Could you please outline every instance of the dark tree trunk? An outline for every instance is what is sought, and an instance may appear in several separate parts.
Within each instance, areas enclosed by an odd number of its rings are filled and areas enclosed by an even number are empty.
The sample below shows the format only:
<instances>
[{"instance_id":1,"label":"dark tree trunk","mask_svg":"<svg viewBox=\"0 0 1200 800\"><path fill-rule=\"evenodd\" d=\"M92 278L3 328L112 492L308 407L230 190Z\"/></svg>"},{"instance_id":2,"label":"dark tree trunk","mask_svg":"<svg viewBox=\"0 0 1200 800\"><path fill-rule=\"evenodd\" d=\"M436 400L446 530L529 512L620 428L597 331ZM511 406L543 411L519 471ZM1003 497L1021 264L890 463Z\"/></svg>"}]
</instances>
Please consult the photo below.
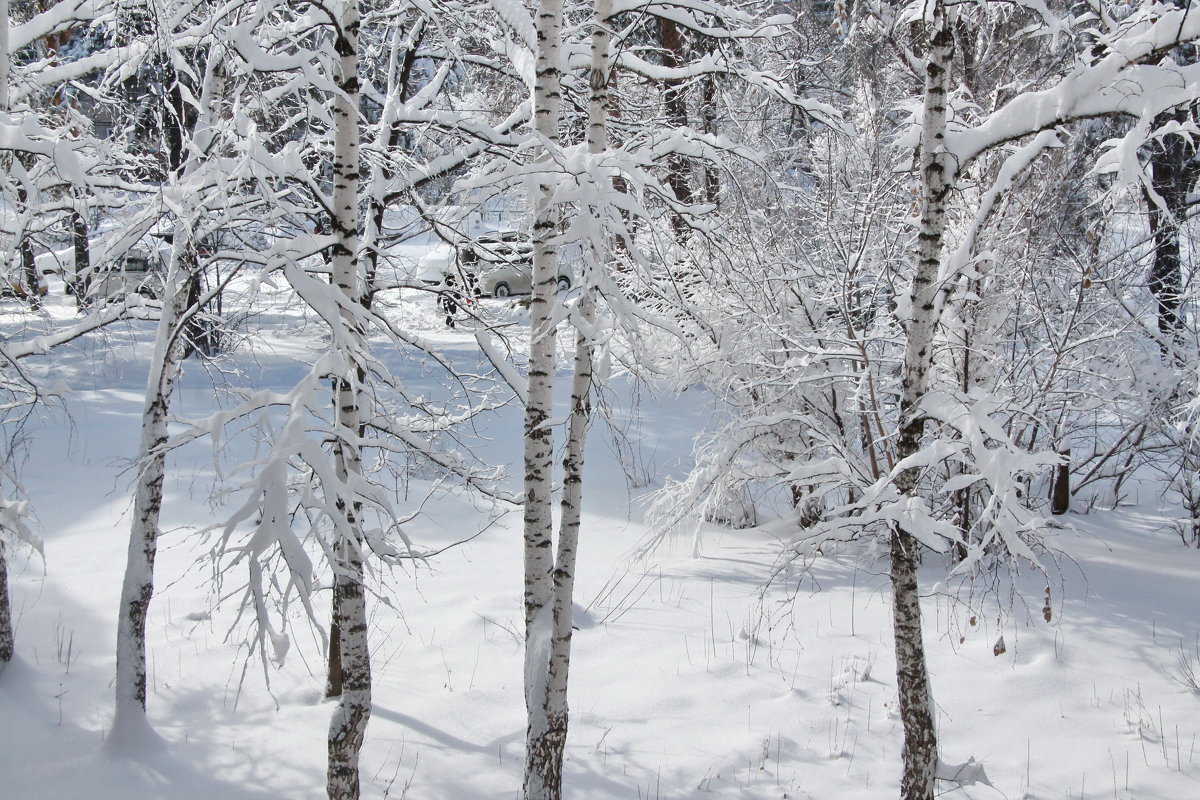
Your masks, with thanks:
<instances>
[{"instance_id":1,"label":"dark tree trunk","mask_svg":"<svg viewBox=\"0 0 1200 800\"><path fill-rule=\"evenodd\" d=\"M204 289L202 275L202 269L199 265L199 259L195 258L196 267L188 277L188 288L186 308L196 310L187 321L183 332L184 346L184 359L197 355L208 359L219 354L221 349L220 334L217 324L211 316L204 311L209 305L200 306Z\"/></svg>"},{"instance_id":2,"label":"dark tree trunk","mask_svg":"<svg viewBox=\"0 0 1200 800\"><path fill-rule=\"evenodd\" d=\"M1182 269L1180 225L1186 214L1188 189L1195 176L1195 168L1192 162L1196 148L1183 136L1171 134L1155 142L1150 153L1151 185L1157 198L1147 194L1150 230L1154 243L1154 255L1148 279L1148 288L1154 299L1162 352L1165 359L1178 363L1182 355L1179 348L1183 331L1181 314L1182 298ZM1191 117L1190 110L1181 109L1159 118L1156 122L1163 124L1172 121L1185 122Z\"/></svg>"},{"instance_id":3,"label":"dark tree trunk","mask_svg":"<svg viewBox=\"0 0 1200 800\"><path fill-rule=\"evenodd\" d=\"M31 240L27 236L21 240L20 250L24 288L26 300L33 309L41 308L40 282ZM19 195L24 195L24 191L20 190Z\"/></svg>"},{"instance_id":4,"label":"dark tree trunk","mask_svg":"<svg viewBox=\"0 0 1200 800\"><path fill-rule=\"evenodd\" d=\"M77 308L82 309L90 305L91 273L89 230L86 218L83 214L76 210L71 213L74 254L73 274L71 284Z\"/></svg>"},{"instance_id":5,"label":"dark tree trunk","mask_svg":"<svg viewBox=\"0 0 1200 800\"><path fill-rule=\"evenodd\" d=\"M1051 514L1056 515L1062 515L1068 513L1070 502L1070 449L1060 451L1060 455L1064 457L1064 462L1054 467L1054 477L1051 489Z\"/></svg>"},{"instance_id":6,"label":"dark tree trunk","mask_svg":"<svg viewBox=\"0 0 1200 800\"><path fill-rule=\"evenodd\" d=\"M678 25L672 20L660 17L658 27L663 66L672 69L678 68L684 63L684 41ZM686 127L688 119L685 91L682 80L668 79L663 82L662 96L667 125L672 128ZM673 153L667 160L667 181L676 201L686 205L694 203L694 195L689 178L689 163L687 158ZM674 223L677 235L684 239L687 234L687 226L677 214Z\"/></svg>"},{"instance_id":7,"label":"dark tree trunk","mask_svg":"<svg viewBox=\"0 0 1200 800\"><path fill-rule=\"evenodd\" d=\"M0 669L11 660L14 654L15 643L8 586L7 564L4 543L0 540Z\"/></svg>"},{"instance_id":8,"label":"dark tree trunk","mask_svg":"<svg viewBox=\"0 0 1200 800\"><path fill-rule=\"evenodd\" d=\"M21 289L27 302L35 309L41 307L40 282L30 232L27 225L19 234L18 248L21 264ZM30 211L30 198L24 179L18 179L16 189L19 213L25 214L31 222L33 215ZM32 156L26 153L18 153L17 157L23 170L27 171L33 166Z\"/></svg>"},{"instance_id":9,"label":"dark tree trunk","mask_svg":"<svg viewBox=\"0 0 1200 800\"><path fill-rule=\"evenodd\" d=\"M343 689L343 671L341 653L341 638L339 625L336 620L340 618L338 609L334 608L332 614L334 620L330 626L328 650L327 679L325 693L326 700L341 696ZM335 593L333 602L336 604L339 600L339 596Z\"/></svg>"},{"instance_id":10,"label":"dark tree trunk","mask_svg":"<svg viewBox=\"0 0 1200 800\"><path fill-rule=\"evenodd\" d=\"M705 77L702 84L701 105L701 113L704 133L716 135L717 131L717 76L709 74ZM719 202L720 186L719 174L715 164L710 160L706 160L703 167L704 183L704 202L714 204Z\"/></svg>"}]
</instances>

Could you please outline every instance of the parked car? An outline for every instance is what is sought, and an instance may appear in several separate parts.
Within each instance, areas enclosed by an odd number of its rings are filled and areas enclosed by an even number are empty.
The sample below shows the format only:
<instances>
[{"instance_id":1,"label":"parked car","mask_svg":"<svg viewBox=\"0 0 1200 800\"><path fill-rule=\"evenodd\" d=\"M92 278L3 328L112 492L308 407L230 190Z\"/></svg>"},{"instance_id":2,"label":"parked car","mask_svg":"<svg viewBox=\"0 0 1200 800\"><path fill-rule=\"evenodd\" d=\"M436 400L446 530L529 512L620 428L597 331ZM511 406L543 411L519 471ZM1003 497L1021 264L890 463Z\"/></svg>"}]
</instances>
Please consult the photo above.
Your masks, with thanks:
<instances>
[{"instance_id":1,"label":"parked car","mask_svg":"<svg viewBox=\"0 0 1200 800\"><path fill-rule=\"evenodd\" d=\"M409 281L417 281L432 286L444 283L446 276L457 272L457 251L451 244L441 243L432 247L422 255L413 263L407 264L405 270L401 273L401 277Z\"/></svg>"},{"instance_id":2,"label":"parked car","mask_svg":"<svg viewBox=\"0 0 1200 800\"><path fill-rule=\"evenodd\" d=\"M529 294L532 290L532 271L533 247L527 235L519 231L498 231L484 234L469 242L460 245L457 249L458 266L462 271L469 285L473 285L475 294L503 298L516 294ZM573 276L568 263L560 259L557 282L560 292L572 288Z\"/></svg>"},{"instance_id":3,"label":"parked car","mask_svg":"<svg viewBox=\"0 0 1200 800\"><path fill-rule=\"evenodd\" d=\"M89 293L94 297L119 300L129 294L138 294L152 299L161 296L164 288L160 265L156 258L146 254L130 253L120 261L107 264L99 268L91 277Z\"/></svg>"}]
</instances>

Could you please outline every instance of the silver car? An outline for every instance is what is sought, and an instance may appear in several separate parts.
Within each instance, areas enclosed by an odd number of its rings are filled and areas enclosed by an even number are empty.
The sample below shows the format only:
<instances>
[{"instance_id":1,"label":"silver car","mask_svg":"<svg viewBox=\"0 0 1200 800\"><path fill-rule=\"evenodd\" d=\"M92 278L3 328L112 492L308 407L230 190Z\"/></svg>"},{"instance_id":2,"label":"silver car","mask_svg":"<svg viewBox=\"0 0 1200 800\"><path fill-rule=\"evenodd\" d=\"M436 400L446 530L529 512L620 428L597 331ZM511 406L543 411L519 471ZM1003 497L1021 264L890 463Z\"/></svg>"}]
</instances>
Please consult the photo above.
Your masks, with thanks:
<instances>
[{"instance_id":1,"label":"silver car","mask_svg":"<svg viewBox=\"0 0 1200 800\"><path fill-rule=\"evenodd\" d=\"M532 244L526 235L518 231L505 231L484 234L473 241L458 248L458 264L477 295L505 298L517 294L529 294L532 290ZM573 277L569 265L560 260L557 282L559 291L571 289Z\"/></svg>"},{"instance_id":2,"label":"silver car","mask_svg":"<svg viewBox=\"0 0 1200 800\"><path fill-rule=\"evenodd\" d=\"M90 281L89 292L90 296L119 300L130 294L138 294L153 299L161 296L163 289L162 267L153 255L135 254L128 254L120 261L104 265L93 274Z\"/></svg>"}]
</instances>

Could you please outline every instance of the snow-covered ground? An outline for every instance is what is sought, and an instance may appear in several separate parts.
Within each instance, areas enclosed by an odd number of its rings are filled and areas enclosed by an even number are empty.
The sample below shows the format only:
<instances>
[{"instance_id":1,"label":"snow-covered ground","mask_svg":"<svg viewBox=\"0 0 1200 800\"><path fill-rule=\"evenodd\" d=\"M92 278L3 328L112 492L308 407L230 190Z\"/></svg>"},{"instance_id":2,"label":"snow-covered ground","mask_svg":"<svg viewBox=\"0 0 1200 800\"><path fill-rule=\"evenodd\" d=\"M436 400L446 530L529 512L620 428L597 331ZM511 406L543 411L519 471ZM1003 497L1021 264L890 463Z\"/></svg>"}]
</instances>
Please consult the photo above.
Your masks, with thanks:
<instances>
[{"instance_id":1,"label":"snow-covered ground","mask_svg":"<svg viewBox=\"0 0 1200 800\"><path fill-rule=\"evenodd\" d=\"M897 795L901 743L891 651L889 598L880 560L869 551L847 551L818 560L805 576L767 584L780 544L763 532L706 528L700 558L691 557L692 540L668 540L652 557L635 562L627 554L647 536L640 495L687 468L692 438L709 420L702 392L659 398L621 384L614 395L647 484L629 487L611 434L598 426L590 442L570 701L572 712L565 776L568 796L576 798L885 798ZM73 389L65 411L28 419L20 473L37 506L46 561L16 553L10 567L19 656L0 675L0 799L48 798L314 798L323 796L328 713L317 634L298 636L284 666L265 670L241 644L231 609L213 612L203 545L191 531L221 518L208 499L215 472L210 451L201 444L172 456L157 591L150 613L149 716L167 746L118 754L103 746L111 720L116 612L128 538L131 473L146 365L145 330L130 345L118 331L59 355L57 368ZM1153 505L1071 517L1055 543L1063 550L1062 583L1051 586L1052 623L1042 619L1043 585L1029 576L1028 596L1002 617L933 595L926 599L926 626L944 760L983 762L995 788L976 783L946 796L978 798L1192 798L1200 777L1200 695L1177 682L1181 650L1200 671L1200 553L1184 548ZM468 800L518 797L524 727L521 669L521 551L519 514L508 514L480 536L406 572L377 575L371 622L376 697L362 767L365 797ZM258 385L286 387L316 332L282 309L255 322L265 330L235 356ZM466 498L442 495L408 531L423 548L464 540L487 522L487 511ZM399 302L397 310L464 361L477 358L469 329L445 330L430 296ZM479 429L487 459L510 464L520 459L520 411L511 405ZM194 417L211 408L213 375L190 363L177 412ZM929 560L924 585L932 588L945 565Z\"/></svg>"}]
</instances>

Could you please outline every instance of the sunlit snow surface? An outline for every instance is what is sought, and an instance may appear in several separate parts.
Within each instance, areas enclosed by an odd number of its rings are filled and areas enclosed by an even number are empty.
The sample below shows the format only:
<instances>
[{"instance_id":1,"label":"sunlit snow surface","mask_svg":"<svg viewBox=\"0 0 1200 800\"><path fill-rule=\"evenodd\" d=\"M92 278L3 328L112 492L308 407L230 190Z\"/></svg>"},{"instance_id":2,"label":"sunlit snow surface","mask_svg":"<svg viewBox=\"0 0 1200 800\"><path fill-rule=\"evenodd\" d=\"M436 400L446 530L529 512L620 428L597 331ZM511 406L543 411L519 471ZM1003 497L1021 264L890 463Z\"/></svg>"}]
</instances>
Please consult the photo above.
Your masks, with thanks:
<instances>
[{"instance_id":1,"label":"sunlit snow surface","mask_svg":"<svg viewBox=\"0 0 1200 800\"><path fill-rule=\"evenodd\" d=\"M618 447L606 427L597 424L590 443L571 685L571 729L565 771L568 796L582 798L885 798L897 795L901 734L896 712L888 596L880 562L868 552L847 551L816 562L806 577L767 584L780 546L769 534L709 527L700 559L690 558L691 536L668 540L649 561L631 563L625 555L646 536L640 497L688 467L692 438L710 419L706 396L693 389L679 397L655 396L619 380L613 395L629 440ZM322 659L317 635L298 635L284 667L263 669L241 646L232 608L213 611L204 546L191 532L222 516L209 502L215 471L210 449L200 442L171 457L156 597L151 608L149 717L166 746L104 747L111 716L116 609L129 527L129 497L150 330L142 324L91 338L56 356L51 376L71 386L65 409L28 419L17 465L37 507L46 561L14 553L9 567L19 655L0 677L0 798L196 798L315 798L324 796L325 738L330 708L322 699ZM945 598L926 598L926 630L945 762L982 761L995 789L977 783L942 796L967 798L1189 798L1200 779L1200 697L1175 681L1181 643L1195 664L1200 622L1200 556L1166 528L1155 487L1144 487L1140 506L1067 518L1075 530L1057 534L1063 583L1051 585L1053 623L1042 620L1043 585L1033 580L1002 620L992 605L975 610ZM521 669L521 518L513 512L468 543L375 584L395 606L371 602L375 699L362 768L364 796L444 800L518 797L524 729ZM286 389L319 341L319 329L281 302L244 323L245 339L228 362L244 374L225 378L189 361L176 412L185 417L203 416L214 404L213 382ZM466 497L442 494L408 530L416 544L432 549L465 539L487 523L487 511ZM447 330L431 295L413 293L387 299L393 312L468 365L480 362L470 325ZM520 462L520 412L514 403L479 428L483 456L498 463ZM436 394L439 376L426 372L408 375L404 358L379 355L410 383ZM615 455L633 448L639 478L631 489ZM27 324L11 305L0 310L6 336ZM53 284L50 314L69 316L73 308ZM934 557L924 566L926 588L945 574L945 564ZM519 305L490 309L519 324ZM992 655L1001 634L1007 652Z\"/></svg>"}]
</instances>

